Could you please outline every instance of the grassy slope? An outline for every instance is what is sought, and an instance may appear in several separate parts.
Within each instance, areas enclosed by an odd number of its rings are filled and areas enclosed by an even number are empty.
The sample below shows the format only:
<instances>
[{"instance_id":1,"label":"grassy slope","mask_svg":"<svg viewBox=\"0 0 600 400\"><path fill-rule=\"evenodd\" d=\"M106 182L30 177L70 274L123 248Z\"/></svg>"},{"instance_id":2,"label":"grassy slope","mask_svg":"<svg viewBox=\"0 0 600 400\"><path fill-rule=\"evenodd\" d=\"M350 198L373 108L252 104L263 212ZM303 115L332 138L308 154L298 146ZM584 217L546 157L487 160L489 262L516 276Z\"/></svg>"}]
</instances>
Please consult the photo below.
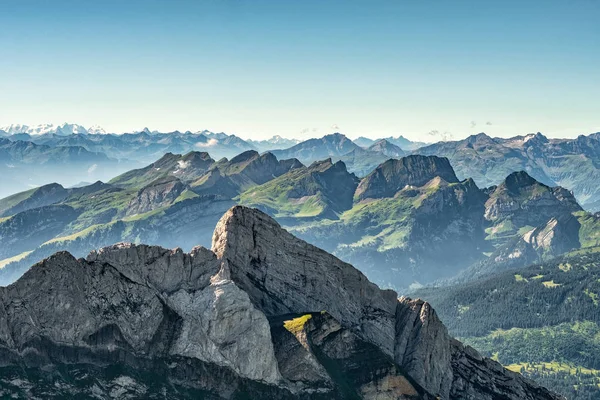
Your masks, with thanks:
<instances>
[{"instance_id":1,"label":"grassy slope","mask_svg":"<svg viewBox=\"0 0 600 400\"><path fill-rule=\"evenodd\" d=\"M260 186L257 186L246 191L239 196L239 203L253 207L265 207L273 211L274 217L294 217L299 218L316 216L322 213L326 206L325 202L322 197L318 194L320 188L318 183L307 175L307 168L300 168L289 172ZM318 193L312 195L297 197L297 192L308 193Z\"/></svg>"},{"instance_id":2,"label":"grassy slope","mask_svg":"<svg viewBox=\"0 0 600 400\"><path fill-rule=\"evenodd\" d=\"M35 188L21 192L15 194L0 200L0 213L4 212L4 211L8 210L21 202L31 197L38 189L37 187Z\"/></svg>"}]
</instances>

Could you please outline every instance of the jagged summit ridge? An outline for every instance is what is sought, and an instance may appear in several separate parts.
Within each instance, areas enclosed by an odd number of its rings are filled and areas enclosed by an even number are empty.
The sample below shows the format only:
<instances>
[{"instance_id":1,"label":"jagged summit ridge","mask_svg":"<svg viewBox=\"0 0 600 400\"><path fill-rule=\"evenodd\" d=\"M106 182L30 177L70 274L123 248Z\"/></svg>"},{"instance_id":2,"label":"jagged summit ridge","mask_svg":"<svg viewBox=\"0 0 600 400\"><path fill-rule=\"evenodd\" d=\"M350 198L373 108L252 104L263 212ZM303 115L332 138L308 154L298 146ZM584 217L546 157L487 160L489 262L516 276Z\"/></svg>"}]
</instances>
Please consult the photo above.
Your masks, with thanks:
<instances>
[{"instance_id":1,"label":"jagged summit ridge","mask_svg":"<svg viewBox=\"0 0 600 400\"><path fill-rule=\"evenodd\" d=\"M95 365L122 362L133 367L160 370L169 382L229 398L244 393L252 398L324 398L465 399L556 399L560 398L455 342L427 303L398 297L394 291L380 289L349 264L291 235L263 212L236 205L223 216L214 232L212 250L197 246L188 255L179 249L169 250L154 246L120 244L94 251L85 259L77 260L63 251L32 267L19 281L0 290L0 351L7 366L24 363L31 369L82 362ZM283 329L280 321L304 315L292 328ZM364 374L350 368L359 364ZM322 372L316 375L304 371L316 369ZM288 357L291 350L297 357Z\"/></svg>"},{"instance_id":2,"label":"jagged summit ridge","mask_svg":"<svg viewBox=\"0 0 600 400\"><path fill-rule=\"evenodd\" d=\"M434 178L439 177L449 183L456 183L458 180L447 158L443 157L431 156L411 155L400 159L390 159L380 165L360 182L355 194L356 200L361 200L372 198L392 197L396 193L407 185L412 186L422 186Z\"/></svg>"}]
</instances>

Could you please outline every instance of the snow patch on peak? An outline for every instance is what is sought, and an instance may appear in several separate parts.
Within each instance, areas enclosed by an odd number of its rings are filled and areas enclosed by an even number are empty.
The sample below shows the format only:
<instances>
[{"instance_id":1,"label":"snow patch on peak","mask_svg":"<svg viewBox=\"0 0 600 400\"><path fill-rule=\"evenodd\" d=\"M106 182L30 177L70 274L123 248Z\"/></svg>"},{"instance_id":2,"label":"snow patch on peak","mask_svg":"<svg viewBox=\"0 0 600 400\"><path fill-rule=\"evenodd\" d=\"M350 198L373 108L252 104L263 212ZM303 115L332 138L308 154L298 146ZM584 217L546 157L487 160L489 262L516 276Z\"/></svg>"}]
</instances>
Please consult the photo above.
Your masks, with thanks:
<instances>
[{"instance_id":1,"label":"snow patch on peak","mask_svg":"<svg viewBox=\"0 0 600 400\"><path fill-rule=\"evenodd\" d=\"M65 122L64 124L56 125L50 123L31 126L22 124L13 124L4 127L0 127L0 129L10 135L24 133L31 135L35 135L54 134L63 136L67 136L73 134L106 134L105 130L98 126L94 126L89 129L87 129L81 125L77 124L70 124Z\"/></svg>"}]
</instances>

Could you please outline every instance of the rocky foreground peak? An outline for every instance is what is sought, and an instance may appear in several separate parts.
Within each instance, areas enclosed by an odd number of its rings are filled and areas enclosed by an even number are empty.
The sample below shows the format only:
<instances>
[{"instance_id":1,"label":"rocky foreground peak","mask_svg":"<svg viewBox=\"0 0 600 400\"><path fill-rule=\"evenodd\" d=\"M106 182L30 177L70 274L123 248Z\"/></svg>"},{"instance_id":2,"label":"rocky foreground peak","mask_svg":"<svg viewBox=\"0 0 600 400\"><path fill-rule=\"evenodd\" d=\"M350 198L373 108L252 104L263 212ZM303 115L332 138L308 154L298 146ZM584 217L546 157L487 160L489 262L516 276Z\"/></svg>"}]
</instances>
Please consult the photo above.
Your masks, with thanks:
<instances>
[{"instance_id":1,"label":"rocky foreground peak","mask_svg":"<svg viewBox=\"0 0 600 400\"><path fill-rule=\"evenodd\" d=\"M189 253L152 246L120 244L94 251L85 259L76 259L63 251L35 265L13 285L0 289L0 375L0 394L26 397L183 398L324 399L559 399L556 395L491 361L451 338L429 303L398 297L394 291L380 289L357 270L332 255L291 235L263 212L236 205L223 216L214 231L212 251L199 246Z\"/></svg>"}]
</instances>

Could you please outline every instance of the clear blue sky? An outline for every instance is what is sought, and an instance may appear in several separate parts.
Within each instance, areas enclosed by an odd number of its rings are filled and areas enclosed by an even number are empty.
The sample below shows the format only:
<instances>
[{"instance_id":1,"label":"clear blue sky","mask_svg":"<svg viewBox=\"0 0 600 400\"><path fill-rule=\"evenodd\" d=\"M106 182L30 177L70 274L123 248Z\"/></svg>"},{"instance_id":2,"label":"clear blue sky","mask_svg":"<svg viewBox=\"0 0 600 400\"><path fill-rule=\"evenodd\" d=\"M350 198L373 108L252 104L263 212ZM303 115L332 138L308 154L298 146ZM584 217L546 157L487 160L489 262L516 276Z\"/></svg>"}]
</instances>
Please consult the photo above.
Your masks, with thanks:
<instances>
[{"instance_id":1,"label":"clear blue sky","mask_svg":"<svg viewBox=\"0 0 600 400\"><path fill-rule=\"evenodd\" d=\"M361 135L374 137L403 134L414 139L431 140L428 131L449 132L455 139L481 130L500 137L542 130L550 136L568 136L600 130L600 0L462 1L458 0L420 1L289 1L61 1L0 0L0 125L73 122L88 125L97 124L112 132L139 130L145 126L163 131L208 129L258 138L279 134L290 137L317 136L337 130L354 137Z\"/></svg>"}]
</instances>

